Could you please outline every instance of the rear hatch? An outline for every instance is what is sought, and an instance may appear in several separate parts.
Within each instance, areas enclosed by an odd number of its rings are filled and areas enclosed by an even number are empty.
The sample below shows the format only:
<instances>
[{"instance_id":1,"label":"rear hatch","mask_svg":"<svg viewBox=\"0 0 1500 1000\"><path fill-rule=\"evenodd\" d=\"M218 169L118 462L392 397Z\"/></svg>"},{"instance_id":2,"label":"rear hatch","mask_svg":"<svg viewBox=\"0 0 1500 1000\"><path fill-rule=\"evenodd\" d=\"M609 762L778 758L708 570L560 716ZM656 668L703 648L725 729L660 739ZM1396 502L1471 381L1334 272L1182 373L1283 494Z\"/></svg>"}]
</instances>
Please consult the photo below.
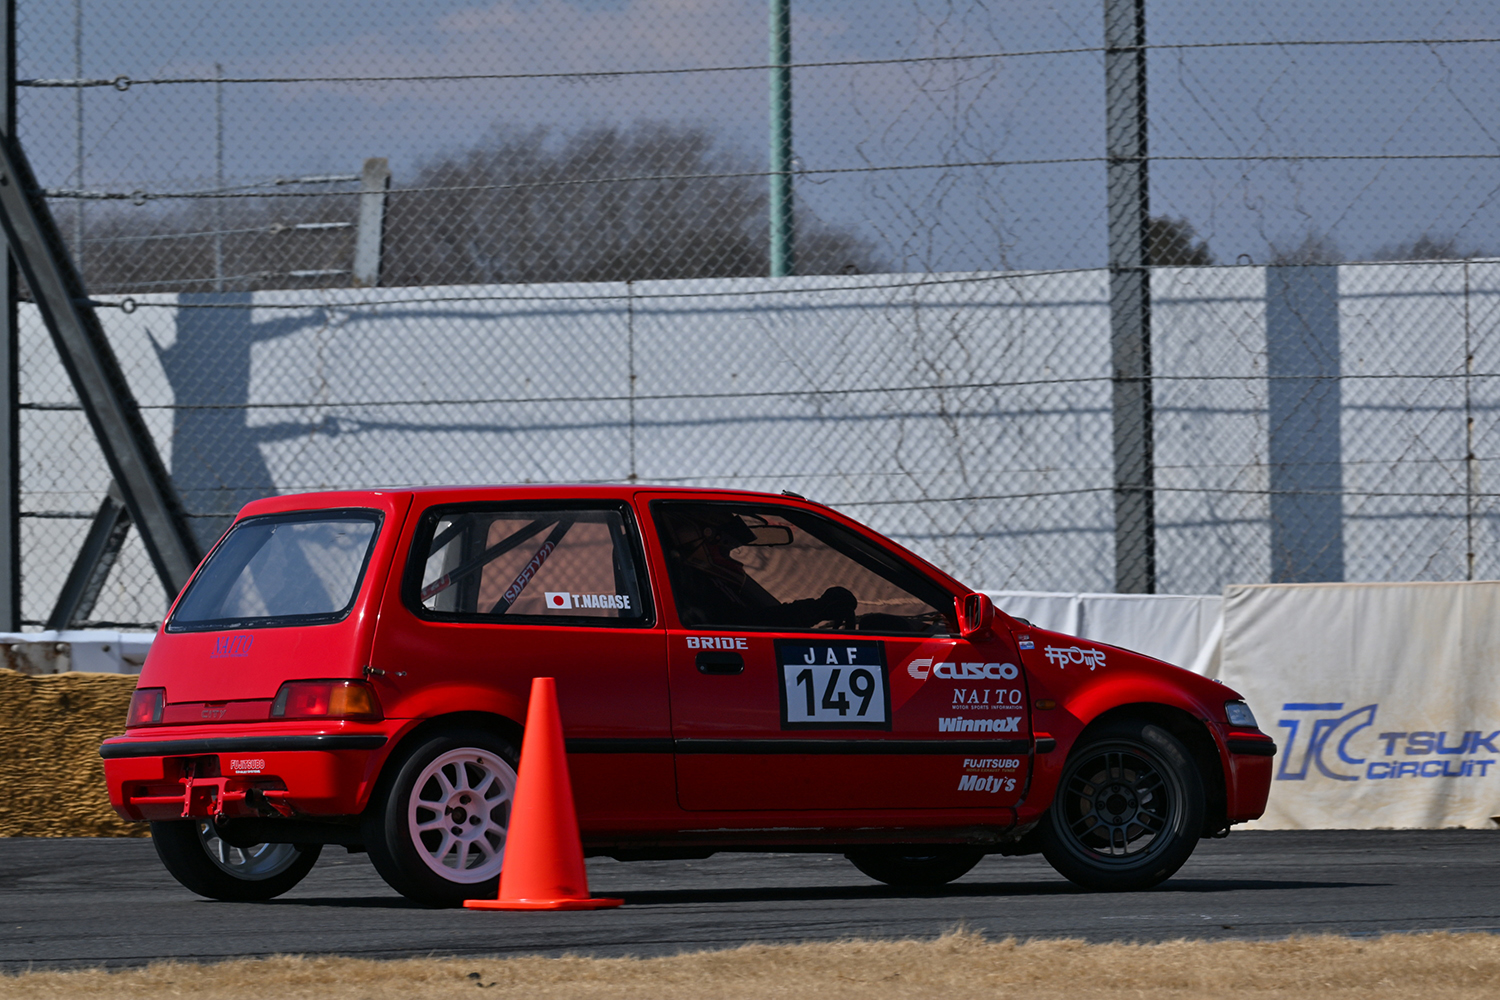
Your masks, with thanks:
<instances>
[{"instance_id":1,"label":"rear hatch","mask_svg":"<svg viewBox=\"0 0 1500 1000\"><path fill-rule=\"evenodd\" d=\"M166 688L164 724L234 723L266 719L279 687L286 680L359 678L366 663L379 600L411 495L382 492L283 496L249 504L229 531L200 566L156 638L141 674L139 688Z\"/></svg>"}]
</instances>

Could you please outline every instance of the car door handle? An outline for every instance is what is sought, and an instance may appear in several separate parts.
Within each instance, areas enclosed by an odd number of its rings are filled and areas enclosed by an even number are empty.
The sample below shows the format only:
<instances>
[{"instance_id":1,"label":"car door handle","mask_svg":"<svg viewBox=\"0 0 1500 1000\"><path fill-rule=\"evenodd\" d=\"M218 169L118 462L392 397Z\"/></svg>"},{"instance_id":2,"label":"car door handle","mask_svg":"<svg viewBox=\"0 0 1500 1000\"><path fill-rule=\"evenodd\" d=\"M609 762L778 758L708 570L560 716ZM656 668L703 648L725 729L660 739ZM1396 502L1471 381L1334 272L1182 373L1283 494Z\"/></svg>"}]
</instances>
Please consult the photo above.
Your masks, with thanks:
<instances>
[{"instance_id":1,"label":"car door handle","mask_svg":"<svg viewBox=\"0 0 1500 1000\"><path fill-rule=\"evenodd\" d=\"M698 653L696 657L696 665L699 672L703 674L714 675L734 675L741 674L744 669L744 659L739 653L724 651L704 651Z\"/></svg>"}]
</instances>

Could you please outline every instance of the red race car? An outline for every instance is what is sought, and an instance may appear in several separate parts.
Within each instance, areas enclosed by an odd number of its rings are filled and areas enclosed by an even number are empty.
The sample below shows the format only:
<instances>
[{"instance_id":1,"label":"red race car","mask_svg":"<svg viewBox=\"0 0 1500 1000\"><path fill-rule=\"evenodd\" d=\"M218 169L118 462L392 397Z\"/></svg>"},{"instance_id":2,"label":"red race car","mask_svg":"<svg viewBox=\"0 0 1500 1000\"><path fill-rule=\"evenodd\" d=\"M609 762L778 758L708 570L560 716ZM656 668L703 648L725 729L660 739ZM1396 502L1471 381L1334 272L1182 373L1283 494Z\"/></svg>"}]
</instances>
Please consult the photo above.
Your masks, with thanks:
<instances>
[{"instance_id":1,"label":"red race car","mask_svg":"<svg viewBox=\"0 0 1500 1000\"><path fill-rule=\"evenodd\" d=\"M1062 875L1091 890L1147 889L1174 874L1200 840L1261 815L1266 802L1275 747L1238 695L1220 684L1142 655L1031 626L874 531L799 495L614 486L529 486L384 490L284 496L250 503L197 570L166 618L142 672L124 733L101 746L112 805L126 819L149 822L162 863L187 888L212 898L266 899L287 891L309 872L324 844L367 850L378 872L402 895L436 906L496 895L531 678L555 676L584 849L620 859L703 858L716 851L839 851L870 877L896 885L940 885L965 874L984 854L1042 853Z\"/></svg>"}]
</instances>

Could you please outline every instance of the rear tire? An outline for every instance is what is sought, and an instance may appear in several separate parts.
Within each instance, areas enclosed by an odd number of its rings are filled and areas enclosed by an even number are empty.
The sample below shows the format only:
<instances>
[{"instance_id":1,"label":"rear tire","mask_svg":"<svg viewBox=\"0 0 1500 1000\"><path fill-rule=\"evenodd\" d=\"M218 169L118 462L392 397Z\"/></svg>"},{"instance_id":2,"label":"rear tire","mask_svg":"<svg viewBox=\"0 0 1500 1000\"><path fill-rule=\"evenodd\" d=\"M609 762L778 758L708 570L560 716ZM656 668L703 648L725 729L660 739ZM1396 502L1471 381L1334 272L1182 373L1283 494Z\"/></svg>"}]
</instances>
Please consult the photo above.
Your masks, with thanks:
<instances>
[{"instance_id":1,"label":"rear tire","mask_svg":"<svg viewBox=\"0 0 1500 1000\"><path fill-rule=\"evenodd\" d=\"M1171 877L1191 855L1203 829L1205 809L1203 782L1186 747L1165 729L1136 720L1123 720L1103 726L1070 754L1050 811L1041 826L1043 853L1055 870L1080 886L1094 891L1133 891L1149 889Z\"/></svg>"},{"instance_id":2,"label":"rear tire","mask_svg":"<svg viewBox=\"0 0 1500 1000\"><path fill-rule=\"evenodd\" d=\"M878 881L897 887L936 887L952 882L972 869L984 855L983 850L959 845L895 845L860 848L846 853L846 857L861 872Z\"/></svg>"},{"instance_id":3,"label":"rear tire","mask_svg":"<svg viewBox=\"0 0 1500 1000\"><path fill-rule=\"evenodd\" d=\"M277 897L294 887L311 871L321 852L321 845L261 844L239 849L218 837L211 821L201 819L151 822L152 842L160 859L170 874L186 888L205 897L229 901L260 901Z\"/></svg>"},{"instance_id":4,"label":"rear tire","mask_svg":"<svg viewBox=\"0 0 1500 1000\"><path fill-rule=\"evenodd\" d=\"M395 891L426 906L457 907L466 899L496 898L514 793L518 755L508 741L481 729L464 728L444 731L420 740L387 767L385 776L364 818L364 837L371 860L380 875Z\"/></svg>"}]
</instances>

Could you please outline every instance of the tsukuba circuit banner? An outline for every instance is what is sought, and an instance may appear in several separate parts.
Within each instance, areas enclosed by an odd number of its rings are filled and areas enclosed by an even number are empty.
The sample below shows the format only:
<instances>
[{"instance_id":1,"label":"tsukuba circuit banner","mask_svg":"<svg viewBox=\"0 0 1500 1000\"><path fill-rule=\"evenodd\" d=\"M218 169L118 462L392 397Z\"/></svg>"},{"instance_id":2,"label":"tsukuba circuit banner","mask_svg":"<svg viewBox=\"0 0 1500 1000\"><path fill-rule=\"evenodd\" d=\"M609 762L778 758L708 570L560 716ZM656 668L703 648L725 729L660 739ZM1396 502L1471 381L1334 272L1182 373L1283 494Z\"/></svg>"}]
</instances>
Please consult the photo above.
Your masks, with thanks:
<instances>
[{"instance_id":1,"label":"tsukuba circuit banner","mask_svg":"<svg viewBox=\"0 0 1500 1000\"><path fill-rule=\"evenodd\" d=\"M1247 698L1263 730L1275 736L1279 746L1268 810L1251 828L1494 828L1500 815L1500 582L1467 583L1341 584L1234 586L1224 592L1220 678Z\"/></svg>"}]
</instances>

